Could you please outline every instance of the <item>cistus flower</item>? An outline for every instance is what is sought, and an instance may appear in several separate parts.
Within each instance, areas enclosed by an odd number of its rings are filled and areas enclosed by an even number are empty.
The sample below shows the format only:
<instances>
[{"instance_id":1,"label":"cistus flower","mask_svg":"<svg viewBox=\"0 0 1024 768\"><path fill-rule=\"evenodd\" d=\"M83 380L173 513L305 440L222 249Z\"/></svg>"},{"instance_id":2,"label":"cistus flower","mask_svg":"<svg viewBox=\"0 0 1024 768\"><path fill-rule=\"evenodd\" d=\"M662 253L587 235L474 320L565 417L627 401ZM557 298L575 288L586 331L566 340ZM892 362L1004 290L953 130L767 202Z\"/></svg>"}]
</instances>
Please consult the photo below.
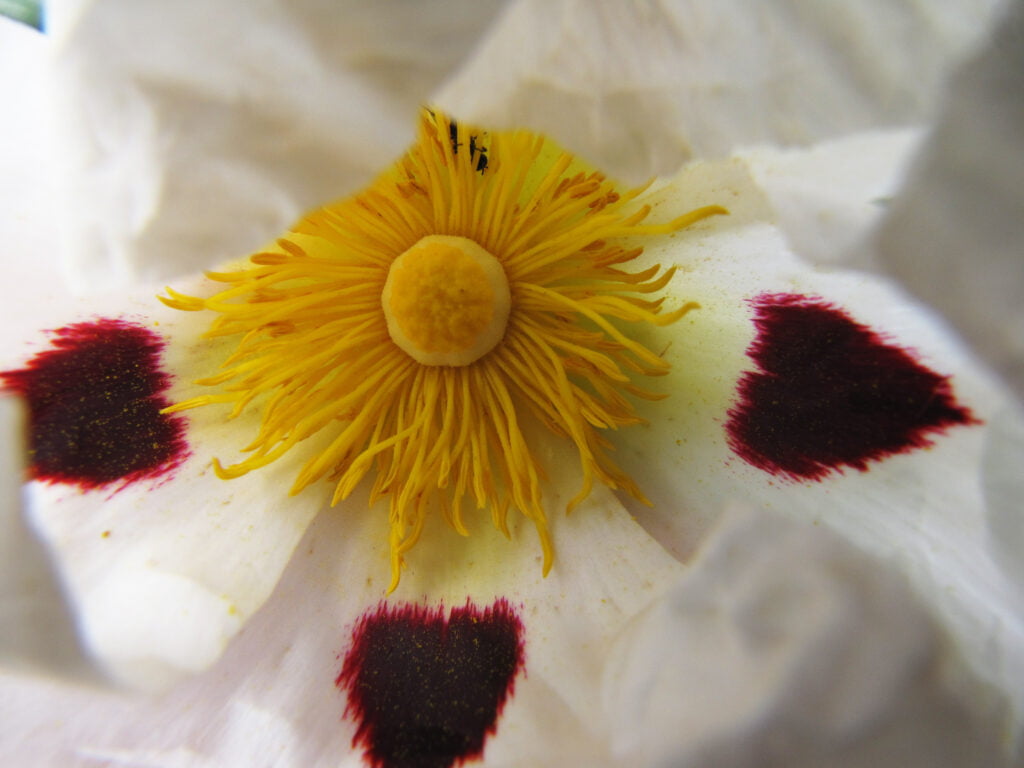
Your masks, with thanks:
<instances>
[{"instance_id":1,"label":"cistus flower","mask_svg":"<svg viewBox=\"0 0 1024 768\"><path fill-rule=\"evenodd\" d=\"M213 404L231 404L235 416L259 398L262 427L246 449L252 456L228 468L214 462L218 477L237 478L285 456L291 447L323 429L332 431L328 446L303 464L289 493L295 494L326 476L335 483L332 505L348 497L369 472L375 473L369 503L389 497L391 592L398 584L404 555L418 540L432 504L461 535L468 535L463 508L468 496L508 536L507 510L515 507L535 525L543 551L543 573L550 571L554 554L543 505L542 483L553 468L540 465L523 432L529 418L571 442L581 464L582 489L569 503L568 512L587 496L595 480L643 500L641 490L610 460L602 432L641 422L627 396L656 399L660 396L635 384L636 375L659 376L669 369L661 357L620 330L612 320L665 326L683 317L695 303L662 313L662 299L645 298L670 282L676 268L628 271L643 249L625 238L669 234L725 209L708 205L658 225L644 224L651 207L635 203L645 188L620 191L600 173L584 171L572 156L531 132L486 133L429 110L422 113L416 146L366 190L351 198L310 213L277 242L277 251L252 255L248 269L208 275L229 287L205 300L170 291L164 302L175 309L219 312L207 336L238 336L239 344L218 375L199 381L223 392L195 397L165 410L171 412Z\"/></svg>"},{"instance_id":2,"label":"cistus flower","mask_svg":"<svg viewBox=\"0 0 1024 768\"><path fill-rule=\"evenodd\" d=\"M8 320L0 337L7 418L15 398L25 405L29 446L25 514L58 565L86 648L118 682L159 691L156 696L81 689L45 677L1 676L0 762L16 765L664 765L1001 765L1020 727L1018 680L1024 668L1024 634L1013 580L994 556L980 469L1005 397L932 317L881 278L838 268L886 209L920 133L889 130L821 141L853 129L922 120L932 86L908 88L889 73L915 71L934 86L950 50L972 36L953 3L928 11L927 45L904 44L903 5L862 6L843 18L779 0L743 14L745 3L699 6L550 5L470 6L348 5L236 6L248 33L223 35L203 13L101 3L54 21L59 108L90 118L61 123L67 216L60 219L78 274L117 290L75 300L45 271L55 250L52 199L33 185L48 154L11 153L14 218L4 253ZM301 281L258 287L259 275L320 258L318 247L351 231L317 211L248 263L217 267L223 292L192 272L256 250L309 207L362 188L412 137L415 105L425 100L466 121L447 133L434 122L432 146L484 185L500 171L494 139L513 126L549 127L562 142L633 183L659 167L661 178L621 206L628 216L650 209L620 246L634 257L611 267L660 287L649 295L616 294L661 321L696 301L701 307L665 325L609 318L610 331L566 308L590 337L555 324L583 361L609 357L634 384L669 397L650 401L569 368L588 405L639 423L587 433L653 506L596 480L570 516L564 511L587 485L579 441L525 391L508 390L531 461L557 560L546 578L532 520L510 513L505 538L466 481L465 537L452 534L439 499L425 502L419 541L391 595L390 498L370 499L376 482L419 482L397 471L409 448L440 474L445 418L424 394L414 405L434 419L433 445L393 443L391 471L375 459L348 496L329 509L339 476L288 496L303 468L327 457L354 410L299 439L283 435L301 410L329 411L336 403L294 397L300 373L332 348L290 352L286 334L370 305L380 349L353 362L410 358L422 370L454 350L423 350L423 303L378 265L375 286L344 306L308 292L292 327L271 313ZM466 257L462 277L501 298L502 253L460 233L410 232L400 244L378 217L369 259L383 239L391 256ZM47 147L23 98L0 130L29 126L11 146ZM0 591L5 616L34 618L17 599L37 596L21 573ZM650 351L662 375L650 382L618 345ZM748 140L820 142L808 150L733 149ZM502 312L470 304L487 348ZM676 231L678 217L716 204L730 210ZM286 446L278 458L230 480L221 475ZM232 311L273 333L232 334ZM856 23L878 19L880 34L850 34ZM183 312L153 300L168 282L170 303L203 311ZM368 227L375 217L362 207L346 219ZM442 331L461 348L467 323ZM42 646L41 622L24 621L25 630ZM391 392L371 373L358 387ZM256 353L290 354L276 369ZM550 169L558 155L539 154L532 166ZM231 415L260 381L268 389ZM782 99L785 110L742 109ZM228 401L173 410L201 397ZM696 50L708 52L709 67L691 65ZM464 370L500 353L500 341ZM687 152L706 158L676 171ZM429 198L407 184L408 202ZM491 450L497 468L513 455Z\"/></svg>"}]
</instances>

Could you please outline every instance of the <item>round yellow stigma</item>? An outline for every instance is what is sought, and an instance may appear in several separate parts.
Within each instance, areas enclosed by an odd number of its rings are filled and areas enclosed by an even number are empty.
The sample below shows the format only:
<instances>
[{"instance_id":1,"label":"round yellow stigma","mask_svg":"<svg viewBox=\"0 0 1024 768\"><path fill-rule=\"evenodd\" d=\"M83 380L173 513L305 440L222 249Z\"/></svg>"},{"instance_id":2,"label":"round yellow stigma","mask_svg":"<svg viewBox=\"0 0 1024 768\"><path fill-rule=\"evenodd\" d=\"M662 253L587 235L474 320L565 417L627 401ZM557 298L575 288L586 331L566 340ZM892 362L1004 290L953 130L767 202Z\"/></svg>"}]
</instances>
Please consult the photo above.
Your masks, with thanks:
<instances>
[{"instance_id":1,"label":"round yellow stigma","mask_svg":"<svg viewBox=\"0 0 1024 768\"><path fill-rule=\"evenodd\" d=\"M416 361L425 365L464 366L476 361L496 346L504 335L509 315L511 300L508 281L501 263L475 242L465 237L431 235L422 238L391 264L382 294L382 304L388 331L393 341Z\"/></svg>"}]
</instances>

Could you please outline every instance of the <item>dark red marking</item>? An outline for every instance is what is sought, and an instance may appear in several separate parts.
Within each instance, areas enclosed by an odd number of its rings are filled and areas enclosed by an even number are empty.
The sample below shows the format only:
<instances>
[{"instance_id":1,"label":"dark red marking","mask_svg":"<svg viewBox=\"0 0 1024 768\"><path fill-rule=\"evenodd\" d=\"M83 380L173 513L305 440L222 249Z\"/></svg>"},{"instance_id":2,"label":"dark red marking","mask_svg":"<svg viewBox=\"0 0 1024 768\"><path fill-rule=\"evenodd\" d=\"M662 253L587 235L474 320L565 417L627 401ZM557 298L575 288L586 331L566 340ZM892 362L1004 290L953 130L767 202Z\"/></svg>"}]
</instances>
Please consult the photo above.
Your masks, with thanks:
<instances>
[{"instance_id":1,"label":"dark red marking","mask_svg":"<svg viewBox=\"0 0 1024 768\"><path fill-rule=\"evenodd\" d=\"M52 332L51 348L34 356L22 370L0 372L0 383L25 398L29 411L30 476L46 482L75 484L87 489L163 476L181 463L188 455L183 419L159 413L171 403L163 397L170 379L159 367L164 340L144 326L118 319L100 319L67 326Z\"/></svg>"},{"instance_id":2,"label":"dark red marking","mask_svg":"<svg viewBox=\"0 0 1024 768\"><path fill-rule=\"evenodd\" d=\"M868 462L931 445L930 436L952 426L979 423L968 409L956 403L949 380L918 363L910 352L887 343L871 329L851 319L844 311L821 299L791 294L765 294L752 300L758 336L747 352L759 370L745 373L738 385L738 403L730 410L727 428L730 447L745 461L775 475L815 480L848 466L866 472Z\"/></svg>"},{"instance_id":3,"label":"dark red marking","mask_svg":"<svg viewBox=\"0 0 1024 768\"><path fill-rule=\"evenodd\" d=\"M445 609L406 604L395 606L384 603L363 615L354 629L352 646L345 657L337 685L349 693L346 714L358 724L352 746L363 747L368 763L375 768L444 768L482 754L486 736L496 731L496 722L505 701L513 694L515 677L524 663L523 627L513 608L503 598L484 610L467 602L465 607L452 609L446 620Z\"/></svg>"}]
</instances>

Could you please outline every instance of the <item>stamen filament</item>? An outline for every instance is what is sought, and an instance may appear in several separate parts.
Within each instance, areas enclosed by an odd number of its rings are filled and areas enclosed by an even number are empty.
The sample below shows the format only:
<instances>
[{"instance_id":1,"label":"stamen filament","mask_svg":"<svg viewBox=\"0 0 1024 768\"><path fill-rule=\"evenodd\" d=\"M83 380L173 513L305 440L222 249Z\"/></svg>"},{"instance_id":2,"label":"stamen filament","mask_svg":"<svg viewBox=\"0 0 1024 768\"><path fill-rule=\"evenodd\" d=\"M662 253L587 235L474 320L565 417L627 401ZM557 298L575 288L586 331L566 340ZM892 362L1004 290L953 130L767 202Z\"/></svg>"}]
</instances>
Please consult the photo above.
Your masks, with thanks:
<instances>
[{"instance_id":1,"label":"stamen filament","mask_svg":"<svg viewBox=\"0 0 1024 768\"><path fill-rule=\"evenodd\" d=\"M469 536L469 512L481 510L504 536L511 537L508 514L514 510L532 522L541 545L544 575L552 568L554 550L543 493L547 475L562 468L545 466L524 434L536 424L572 447L580 466L580 488L565 511L575 508L598 482L646 501L637 486L609 457L609 432L642 422L631 400L663 398L635 383L638 376L662 376L670 367L662 357L628 336L621 324L668 325L697 307L692 301L666 311L658 294L673 280L677 270L656 265L631 273L627 266L642 253L637 237L667 235L726 210L708 205L661 223L646 223L651 211L642 196L649 185L623 190L543 138L522 131L489 133L459 125L437 111L425 110L415 146L363 193L309 213L273 246L251 256L248 267L207 274L224 289L203 300L169 289L161 301L176 309L217 313L204 338L238 337L237 346L217 371L198 382L219 391L186 399L165 411L224 406L228 418L256 408L262 421L237 464L212 463L218 477L237 478L281 459L303 441L325 433L320 451L297 469L290 493L297 494L322 479L332 482L331 504L343 502L370 475L369 502L388 500L390 591L396 589L407 554L421 537L426 514L439 513L459 535Z\"/></svg>"}]
</instances>

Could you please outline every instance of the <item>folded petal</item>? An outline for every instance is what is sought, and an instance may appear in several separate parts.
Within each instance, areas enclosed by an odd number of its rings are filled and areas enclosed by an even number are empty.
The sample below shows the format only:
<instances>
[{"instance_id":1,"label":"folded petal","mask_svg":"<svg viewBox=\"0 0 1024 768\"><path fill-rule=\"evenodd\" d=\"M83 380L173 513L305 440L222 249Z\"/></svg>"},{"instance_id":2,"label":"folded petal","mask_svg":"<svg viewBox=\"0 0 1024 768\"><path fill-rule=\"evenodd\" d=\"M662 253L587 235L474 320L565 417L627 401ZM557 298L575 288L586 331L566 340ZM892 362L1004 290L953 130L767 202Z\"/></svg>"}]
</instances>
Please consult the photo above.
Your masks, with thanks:
<instances>
[{"instance_id":1,"label":"folded petal","mask_svg":"<svg viewBox=\"0 0 1024 768\"><path fill-rule=\"evenodd\" d=\"M983 494L987 510L990 544L994 557L1015 585L1018 599L1024 603L1024 558L1020 557L1024 549L1024 513L1020 501L1024 492L1024 479L1020 471L1020 461L1024 453L1024 416L1018 404L1011 404L996 412L987 435L982 457L983 465L981 478Z\"/></svg>"},{"instance_id":2,"label":"folded petal","mask_svg":"<svg viewBox=\"0 0 1024 768\"><path fill-rule=\"evenodd\" d=\"M79 642L73 618L48 553L24 517L21 494L23 474L22 457L23 414L15 398L1 397L0 402L0 429L4 437L0 447L0 589L0 661L4 668L95 681L101 678Z\"/></svg>"},{"instance_id":3,"label":"folded petal","mask_svg":"<svg viewBox=\"0 0 1024 768\"><path fill-rule=\"evenodd\" d=\"M1024 65L1024 54L1019 43L1024 30L1024 8L1018 3L1010 3L1005 17L996 25L990 45L954 74L946 103L909 179L893 201L892 209L877 237L878 261L882 268L902 281L913 294L940 310L987 363L1001 373L1020 398L1024 393L1024 265L1021 244L1024 234L1024 157L1021 127L1024 123L1024 87L1015 75Z\"/></svg>"},{"instance_id":4,"label":"folded petal","mask_svg":"<svg viewBox=\"0 0 1024 768\"><path fill-rule=\"evenodd\" d=\"M860 553L823 528L765 515L733 515L709 540L679 583L635 620L617 642L605 672L603 696L613 728L611 737L619 764L740 767L779 764L794 768L827 765L839 768L862 766L1009 765L1001 724L1006 713L998 696L967 675L954 648L896 571Z\"/></svg>"},{"instance_id":5,"label":"folded petal","mask_svg":"<svg viewBox=\"0 0 1024 768\"><path fill-rule=\"evenodd\" d=\"M45 81L42 72L47 50L45 37L29 27L0 17L0 85L5 101L5 117L0 123L0 175L5 180L0 186L0 207L5 213L0 218L0 239L5 244L0 255L6 274L2 315L6 332L0 335L0 348L16 344L39 325L53 308L46 303L55 296L51 293L57 242L52 224L52 194L49 151L46 135L46 112L43 86Z\"/></svg>"},{"instance_id":6,"label":"folded petal","mask_svg":"<svg viewBox=\"0 0 1024 768\"><path fill-rule=\"evenodd\" d=\"M5 181L0 187L0 208L6 212L0 219L0 239L4 244L3 262L7 285L20 289L4 293L3 314L5 333L0 339L0 355L6 359L18 353L17 344L46 317L49 281L45 263L25 257L29 254L46 254L54 240L44 225L48 190L45 174L40 172L46 165L40 67L44 52L44 38L32 29L0 17L0 87L9 109L0 126L0 175ZM0 648L4 666L83 679L98 678L76 635L74 620L47 551L24 514L21 488L24 474L23 409L15 399L6 395L0 398L0 429L3 435L0 453L0 510L3 532L0 536L0 601L3 615Z\"/></svg>"},{"instance_id":7,"label":"folded petal","mask_svg":"<svg viewBox=\"0 0 1024 768\"><path fill-rule=\"evenodd\" d=\"M862 273L812 271L793 254L764 197L754 188L745 162L695 164L657 194L653 202L669 209L725 201L733 215L707 221L675 237L673 244L648 248L643 258L681 267L670 291L681 301L697 300L702 307L665 332L672 369L663 386L674 406L668 418L659 403L645 409L651 425L620 434L618 458L653 502L652 509L631 505L640 522L683 560L690 557L723 510L735 503L825 525L876 556L894 562L911 575L913 585L938 612L975 670L993 685L1015 677L1024 663L1024 627L1017 606L1014 581L994 554L986 505L978 478L989 424L1004 417L1006 395L929 313L882 280Z\"/></svg>"},{"instance_id":8,"label":"folded petal","mask_svg":"<svg viewBox=\"0 0 1024 768\"><path fill-rule=\"evenodd\" d=\"M795 254L816 265L866 268L869 251L865 248L893 196L904 181L907 168L923 140L923 130L916 128L862 132L822 142L807 148L750 147L735 153L747 163L751 175L770 205L777 224Z\"/></svg>"},{"instance_id":9,"label":"folded petal","mask_svg":"<svg viewBox=\"0 0 1024 768\"><path fill-rule=\"evenodd\" d=\"M411 6L404 2L364 3L277 2L256 4L239 0L218 6L215 20L205 3L112 2L53 5L47 12L54 43L50 72L62 206L63 251L70 280L81 289L116 286L190 273L256 248L309 207L362 186L411 139L415 111L438 82L459 62L502 5L440 2Z\"/></svg>"},{"instance_id":10,"label":"folded petal","mask_svg":"<svg viewBox=\"0 0 1024 768\"><path fill-rule=\"evenodd\" d=\"M839 8L794 0L706 2L687 0L642 5L602 2L530 0L513 5L471 58L438 95L437 103L464 119L496 126L525 125L549 134L583 156L626 181L637 182L653 174L670 174L691 157L722 156L748 143L807 144L861 130L918 123L929 116L948 68L983 34L996 2L863 2Z\"/></svg>"},{"instance_id":11,"label":"folded petal","mask_svg":"<svg viewBox=\"0 0 1024 768\"><path fill-rule=\"evenodd\" d=\"M462 747L480 727L473 718L459 719L460 702L491 686L489 656L502 632L489 632L489 609L499 603L515 625L523 656L490 733L484 734L482 764L558 766L582 761L595 765L608 764L606 721L599 695L603 662L621 628L679 577L683 569L634 523L609 492L600 489L568 518L560 513L577 488L579 477L565 477L552 487L550 512L559 545L557 566L545 580L540 574L532 525L512 522L510 543L485 519L470 521L471 537L458 537L436 516L426 527L423 541L395 593L381 604L388 563L386 504L368 508L365 493L320 516L310 528L275 593L215 667L153 699L89 693L48 684L2 679L3 701L18 700L18 711L5 712L0 753L5 762L74 765L105 760L146 765L216 765L231 764L362 765L372 753L382 766L403 764L394 751L406 734L444 765L466 756ZM433 647L428 622L447 622L461 610L472 611L484 665L471 664L473 656L450 657L443 641ZM370 676L373 649L351 656L369 618L392 624L386 670ZM352 708L353 691L336 681L351 661L364 695L388 695L390 680L403 681L387 711ZM364 740L355 741L367 720L378 725Z\"/></svg>"},{"instance_id":12,"label":"folded petal","mask_svg":"<svg viewBox=\"0 0 1024 768\"><path fill-rule=\"evenodd\" d=\"M54 554L79 618L85 644L117 680L136 687L160 688L214 663L230 639L268 597L314 514L328 502L322 491L288 499L291 478L273 469L245 484L228 484L215 476L209 464L214 456L237 456L239 430L246 430L246 418L163 416L158 409L180 398L210 350L196 349L195 341L202 331L202 319L160 307L148 290L141 297L96 297L89 301L67 301L64 324L20 350L21 360L4 359L4 384L27 401L32 481L26 491L28 512ZM316 450L312 442L301 451Z\"/></svg>"}]
</instances>

